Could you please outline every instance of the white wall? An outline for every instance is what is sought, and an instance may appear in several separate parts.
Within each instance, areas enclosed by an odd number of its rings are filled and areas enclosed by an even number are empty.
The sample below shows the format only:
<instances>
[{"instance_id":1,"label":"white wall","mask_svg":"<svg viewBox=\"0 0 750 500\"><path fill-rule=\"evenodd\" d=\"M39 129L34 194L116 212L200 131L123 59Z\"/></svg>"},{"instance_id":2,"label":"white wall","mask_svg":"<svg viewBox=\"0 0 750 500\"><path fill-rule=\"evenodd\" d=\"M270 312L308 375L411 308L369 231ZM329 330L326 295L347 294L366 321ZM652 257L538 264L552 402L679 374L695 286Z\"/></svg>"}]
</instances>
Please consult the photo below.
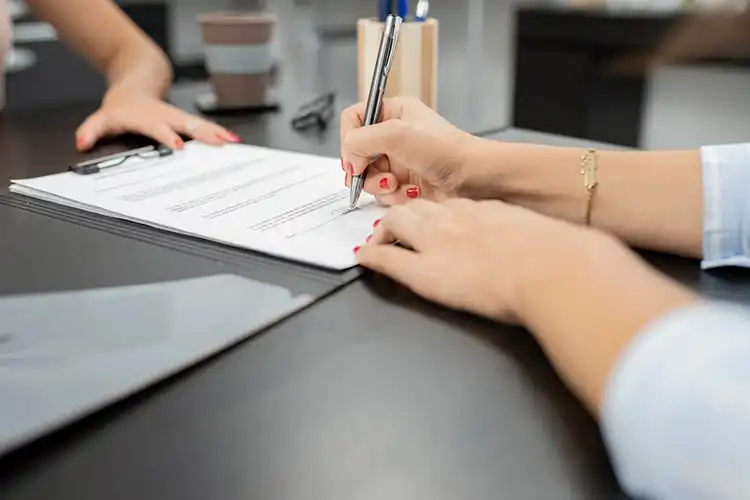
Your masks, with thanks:
<instances>
[{"instance_id":1,"label":"white wall","mask_svg":"<svg viewBox=\"0 0 750 500\"><path fill-rule=\"evenodd\" d=\"M706 144L750 142L750 68L673 66L659 69L650 78L646 95L641 141L642 147L650 149L693 148Z\"/></svg>"}]
</instances>

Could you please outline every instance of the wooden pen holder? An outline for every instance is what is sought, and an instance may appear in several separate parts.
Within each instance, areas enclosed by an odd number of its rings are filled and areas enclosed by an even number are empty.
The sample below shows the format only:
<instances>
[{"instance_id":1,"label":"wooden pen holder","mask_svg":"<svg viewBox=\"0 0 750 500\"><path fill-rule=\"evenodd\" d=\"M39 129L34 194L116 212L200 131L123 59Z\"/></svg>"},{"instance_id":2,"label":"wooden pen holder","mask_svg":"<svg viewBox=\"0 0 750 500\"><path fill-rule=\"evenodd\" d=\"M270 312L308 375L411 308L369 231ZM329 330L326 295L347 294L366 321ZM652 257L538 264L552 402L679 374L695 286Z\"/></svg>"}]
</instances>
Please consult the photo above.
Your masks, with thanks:
<instances>
[{"instance_id":1,"label":"wooden pen holder","mask_svg":"<svg viewBox=\"0 0 750 500\"><path fill-rule=\"evenodd\" d=\"M402 96L415 96L434 110L437 105L438 26L438 21L429 17L423 22L403 22L390 74L388 78L385 97ZM357 28L358 92L360 102L367 98L379 49L384 23L373 19L359 19Z\"/></svg>"}]
</instances>

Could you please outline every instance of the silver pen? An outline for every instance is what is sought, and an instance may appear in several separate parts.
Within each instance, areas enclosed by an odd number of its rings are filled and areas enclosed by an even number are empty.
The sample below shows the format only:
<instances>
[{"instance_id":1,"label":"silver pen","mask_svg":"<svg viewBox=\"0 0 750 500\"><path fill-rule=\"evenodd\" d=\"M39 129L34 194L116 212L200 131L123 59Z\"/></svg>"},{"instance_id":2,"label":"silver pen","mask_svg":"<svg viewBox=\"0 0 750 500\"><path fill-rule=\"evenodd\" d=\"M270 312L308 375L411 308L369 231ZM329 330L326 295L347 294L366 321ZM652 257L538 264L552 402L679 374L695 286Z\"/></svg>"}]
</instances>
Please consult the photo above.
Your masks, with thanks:
<instances>
[{"instance_id":1,"label":"silver pen","mask_svg":"<svg viewBox=\"0 0 750 500\"><path fill-rule=\"evenodd\" d=\"M369 126L376 122L380 114L387 81L397 44L403 19L397 16L389 15L386 19L367 100L366 110L364 120L364 126ZM350 186L350 209L356 207L366 180L367 168L361 174L352 176Z\"/></svg>"}]
</instances>

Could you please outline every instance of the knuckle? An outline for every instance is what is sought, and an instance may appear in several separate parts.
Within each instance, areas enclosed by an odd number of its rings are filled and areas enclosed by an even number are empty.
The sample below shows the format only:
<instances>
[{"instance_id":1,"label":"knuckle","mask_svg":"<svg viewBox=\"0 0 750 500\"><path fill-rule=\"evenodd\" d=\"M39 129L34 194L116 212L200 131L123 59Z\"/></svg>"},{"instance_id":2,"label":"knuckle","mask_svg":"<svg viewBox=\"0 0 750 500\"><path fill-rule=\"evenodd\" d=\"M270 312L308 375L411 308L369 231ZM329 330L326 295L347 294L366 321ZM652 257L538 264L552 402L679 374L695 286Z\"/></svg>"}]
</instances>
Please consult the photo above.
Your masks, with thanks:
<instances>
[{"instance_id":1,"label":"knuckle","mask_svg":"<svg viewBox=\"0 0 750 500\"><path fill-rule=\"evenodd\" d=\"M433 218L434 214L429 210L429 208L436 205L436 203L432 201L421 198L408 202L408 208L409 208L415 211L421 211L422 213L429 214L428 217Z\"/></svg>"},{"instance_id":2,"label":"knuckle","mask_svg":"<svg viewBox=\"0 0 750 500\"><path fill-rule=\"evenodd\" d=\"M406 205L397 205L390 208L386 213L382 220L382 224L389 226L395 221L402 219L408 212L411 208Z\"/></svg>"},{"instance_id":3,"label":"knuckle","mask_svg":"<svg viewBox=\"0 0 750 500\"><path fill-rule=\"evenodd\" d=\"M394 118L385 122L385 126L387 126L391 133L396 134L403 131L406 127L406 123L402 119L398 118Z\"/></svg>"},{"instance_id":4,"label":"knuckle","mask_svg":"<svg viewBox=\"0 0 750 500\"><path fill-rule=\"evenodd\" d=\"M394 198L392 194L376 194L375 197L376 201L381 205L387 207L395 204Z\"/></svg>"},{"instance_id":5,"label":"knuckle","mask_svg":"<svg viewBox=\"0 0 750 500\"><path fill-rule=\"evenodd\" d=\"M87 121L90 123L105 122L119 119L121 114L116 110L106 109L102 108L90 116Z\"/></svg>"},{"instance_id":6,"label":"knuckle","mask_svg":"<svg viewBox=\"0 0 750 500\"><path fill-rule=\"evenodd\" d=\"M414 96L398 96L393 99L397 99L398 104L402 106L413 106L421 103L421 100L417 98Z\"/></svg>"},{"instance_id":7,"label":"knuckle","mask_svg":"<svg viewBox=\"0 0 750 500\"><path fill-rule=\"evenodd\" d=\"M411 125L400 119L389 120L390 137L389 140L391 147L401 149L408 147L410 142L413 141L413 131Z\"/></svg>"},{"instance_id":8,"label":"knuckle","mask_svg":"<svg viewBox=\"0 0 750 500\"><path fill-rule=\"evenodd\" d=\"M358 110L361 105L360 103L356 103L345 108L342 112L342 116L347 118L351 116L356 116Z\"/></svg>"},{"instance_id":9,"label":"knuckle","mask_svg":"<svg viewBox=\"0 0 750 500\"><path fill-rule=\"evenodd\" d=\"M345 131L341 141L343 151L349 150L353 149L353 148L356 143L356 134L353 134L354 130L348 130L350 131Z\"/></svg>"}]
</instances>

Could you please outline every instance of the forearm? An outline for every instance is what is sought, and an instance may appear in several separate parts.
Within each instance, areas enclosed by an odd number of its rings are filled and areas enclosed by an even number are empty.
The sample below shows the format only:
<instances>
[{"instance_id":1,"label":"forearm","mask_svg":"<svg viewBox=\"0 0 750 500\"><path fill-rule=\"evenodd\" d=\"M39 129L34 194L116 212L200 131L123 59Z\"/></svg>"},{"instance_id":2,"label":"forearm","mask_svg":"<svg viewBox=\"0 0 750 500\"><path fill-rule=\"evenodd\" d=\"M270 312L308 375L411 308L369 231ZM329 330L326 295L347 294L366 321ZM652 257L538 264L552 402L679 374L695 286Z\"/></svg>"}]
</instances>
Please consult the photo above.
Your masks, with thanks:
<instances>
[{"instance_id":1,"label":"forearm","mask_svg":"<svg viewBox=\"0 0 750 500\"><path fill-rule=\"evenodd\" d=\"M640 152L600 150L597 154L597 172L598 184L592 201L591 224L637 247L696 257L702 257L702 224L703 204L701 158L699 151ZM541 213L579 223L585 221L587 194L580 171L583 149L483 141L472 154L464 186L464 194L476 198L497 198L532 209Z\"/></svg>"},{"instance_id":2,"label":"forearm","mask_svg":"<svg viewBox=\"0 0 750 500\"><path fill-rule=\"evenodd\" d=\"M145 43L144 46L125 47L104 69L108 79L110 92L122 91L135 92L162 98L171 85L172 79L172 69L168 60L161 51Z\"/></svg>"},{"instance_id":3,"label":"forearm","mask_svg":"<svg viewBox=\"0 0 750 500\"><path fill-rule=\"evenodd\" d=\"M602 235L584 236L578 247L561 249L552 257L532 270L519 293L520 320L536 337L562 377L595 415L599 412L606 382L623 349L647 324L668 312L699 300L695 295L652 270L624 247Z\"/></svg>"},{"instance_id":4,"label":"forearm","mask_svg":"<svg viewBox=\"0 0 750 500\"><path fill-rule=\"evenodd\" d=\"M26 0L40 19L47 21L55 28L61 38L77 52L86 58L107 77L110 88L126 89L161 97L170 86L172 77L171 65L161 50L110 0Z\"/></svg>"}]
</instances>

